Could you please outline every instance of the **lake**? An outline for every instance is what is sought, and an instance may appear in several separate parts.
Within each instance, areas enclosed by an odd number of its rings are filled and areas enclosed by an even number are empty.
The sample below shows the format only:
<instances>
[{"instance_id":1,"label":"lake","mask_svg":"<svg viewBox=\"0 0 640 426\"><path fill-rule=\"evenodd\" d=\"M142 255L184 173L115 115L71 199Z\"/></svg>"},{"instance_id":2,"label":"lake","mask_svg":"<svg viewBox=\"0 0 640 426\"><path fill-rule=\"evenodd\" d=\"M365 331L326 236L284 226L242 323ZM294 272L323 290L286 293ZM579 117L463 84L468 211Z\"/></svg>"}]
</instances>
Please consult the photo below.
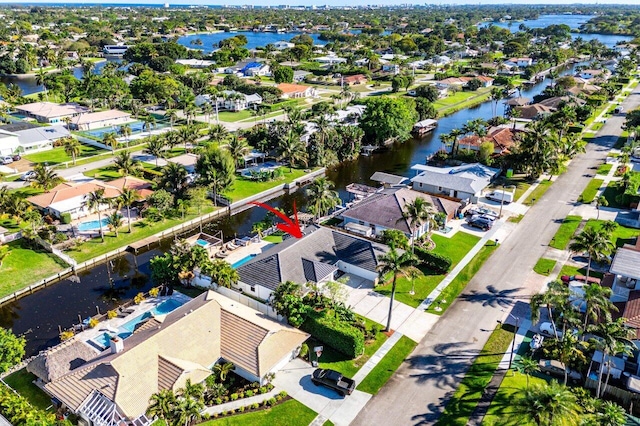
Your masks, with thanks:
<instances>
[{"instance_id":1,"label":"lake","mask_svg":"<svg viewBox=\"0 0 640 426\"><path fill-rule=\"evenodd\" d=\"M223 40L238 35L243 35L247 37L247 43L246 48L253 49L266 46L268 44L273 44L279 41L287 41L302 33L296 32L283 33L242 31L243 32L221 32L215 33L197 34L185 36L178 39L178 43L189 48L202 50L207 54L218 48L218 43ZM308 34L314 39L314 44L323 43L319 38L319 34ZM190 43L199 38L203 44L199 46Z\"/></svg>"}]
</instances>

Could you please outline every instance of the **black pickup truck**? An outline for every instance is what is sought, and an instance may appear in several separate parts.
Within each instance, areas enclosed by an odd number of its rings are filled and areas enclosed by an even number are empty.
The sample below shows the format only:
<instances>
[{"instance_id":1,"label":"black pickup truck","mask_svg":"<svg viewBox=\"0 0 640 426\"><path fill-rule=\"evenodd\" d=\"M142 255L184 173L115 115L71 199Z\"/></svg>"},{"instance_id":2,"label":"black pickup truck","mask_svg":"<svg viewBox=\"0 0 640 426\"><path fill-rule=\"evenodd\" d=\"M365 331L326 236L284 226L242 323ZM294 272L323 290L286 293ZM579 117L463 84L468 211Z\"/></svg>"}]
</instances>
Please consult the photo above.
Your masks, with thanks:
<instances>
[{"instance_id":1,"label":"black pickup truck","mask_svg":"<svg viewBox=\"0 0 640 426\"><path fill-rule=\"evenodd\" d=\"M355 388L355 381L349 378L345 377L340 373L334 370L326 369L316 369L313 373L311 379L315 385L322 385L336 390L341 396L350 395Z\"/></svg>"}]
</instances>

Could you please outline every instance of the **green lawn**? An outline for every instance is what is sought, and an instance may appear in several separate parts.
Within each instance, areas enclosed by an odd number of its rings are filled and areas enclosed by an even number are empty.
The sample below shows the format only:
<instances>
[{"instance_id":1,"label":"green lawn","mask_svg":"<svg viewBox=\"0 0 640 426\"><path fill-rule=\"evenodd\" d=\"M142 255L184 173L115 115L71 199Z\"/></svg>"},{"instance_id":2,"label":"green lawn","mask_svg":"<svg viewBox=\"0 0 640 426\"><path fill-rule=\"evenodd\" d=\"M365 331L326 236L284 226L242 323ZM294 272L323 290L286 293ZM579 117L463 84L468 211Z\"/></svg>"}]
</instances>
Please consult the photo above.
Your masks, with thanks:
<instances>
[{"instance_id":1,"label":"green lawn","mask_svg":"<svg viewBox=\"0 0 640 426\"><path fill-rule=\"evenodd\" d=\"M283 167L284 174L282 179L263 182L252 181L244 178L236 178L230 191L229 191L224 194L234 202L240 200L285 183L289 183L309 173L304 170L295 168L290 172L288 167Z\"/></svg>"},{"instance_id":2,"label":"green lawn","mask_svg":"<svg viewBox=\"0 0 640 426\"><path fill-rule=\"evenodd\" d=\"M551 259L541 258L537 261L537 262L533 269L537 273L541 275L548 276L549 276L554 267L555 267L556 261Z\"/></svg>"},{"instance_id":3,"label":"green lawn","mask_svg":"<svg viewBox=\"0 0 640 426\"><path fill-rule=\"evenodd\" d=\"M476 255L460 272L433 302L427 311L441 316L459 295L473 277L497 247L494 242L487 242ZM436 307L440 307L441 311L435 311Z\"/></svg>"},{"instance_id":4,"label":"green lawn","mask_svg":"<svg viewBox=\"0 0 640 426\"><path fill-rule=\"evenodd\" d=\"M605 164L600 165L597 170L597 174L602 175L608 175L608 174L612 168L613 167L612 164L605 163Z\"/></svg>"},{"instance_id":5,"label":"green lawn","mask_svg":"<svg viewBox=\"0 0 640 426\"><path fill-rule=\"evenodd\" d=\"M619 194L622 194L622 192L618 185L616 181L610 181L604 191L602 195L604 196L608 203L608 207L620 209L626 209L630 206L621 203L616 199Z\"/></svg>"},{"instance_id":6,"label":"green lawn","mask_svg":"<svg viewBox=\"0 0 640 426\"><path fill-rule=\"evenodd\" d=\"M358 371L382 345L387 339L387 335L382 332L378 332L375 340L365 344L365 349L364 354L354 359L350 358L327 345L323 345L324 349L320 358L319 367L332 369L340 372L347 377L353 377ZM364 317L358 316L359 318L364 320L368 328L374 326L381 330L384 328L382 326ZM311 360L315 359L315 353L311 350L317 345L312 339L311 342L307 342L310 348L309 356Z\"/></svg>"},{"instance_id":7,"label":"green lawn","mask_svg":"<svg viewBox=\"0 0 640 426\"><path fill-rule=\"evenodd\" d=\"M519 223L524 217L524 215L522 214L520 214L516 216L512 216L508 218L508 221L512 223Z\"/></svg>"},{"instance_id":8,"label":"green lawn","mask_svg":"<svg viewBox=\"0 0 640 426\"><path fill-rule=\"evenodd\" d=\"M527 383L527 376L519 372L515 372L513 375L507 374L503 380L483 420L483 425L490 426L505 424L505 416L509 416L514 413L514 406L513 402L517 398L519 393L526 389ZM529 386L546 383L545 379L534 376L530 376L528 380ZM520 415L513 419L521 426L528 426L532 423L524 423Z\"/></svg>"},{"instance_id":9,"label":"green lawn","mask_svg":"<svg viewBox=\"0 0 640 426\"><path fill-rule=\"evenodd\" d=\"M34 163L42 163L46 162L49 165L55 165L61 163L72 161L72 158L66 154L63 147L58 147L50 150L26 155L23 157ZM80 159L108 152L107 150L80 143L81 151L80 155L76 158Z\"/></svg>"},{"instance_id":10,"label":"green lawn","mask_svg":"<svg viewBox=\"0 0 640 426\"><path fill-rule=\"evenodd\" d=\"M314 411L295 400L291 399L272 408L265 410L244 414L240 414L220 419L210 420L200 424L202 426L243 426L247 425L256 426L278 426L301 425L308 425L318 415Z\"/></svg>"},{"instance_id":11,"label":"green lawn","mask_svg":"<svg viewBox=\"0 0 640 426\"><path fill-rule=\"evenodd\" d=\"M550 187L553 182L546 179L542 181L533 189L524 202L525 205L532 205L543 196Z\"/></svg>"},{"instance_id":12,"label":"green lawn","mask_svg":"<svg viewBox=\"0 0 640 426\"><path fill-rule=\"evenodd\" d=\"M473 364L467 372L460 385L451 398L437 424L440 425L457 425L464 426L473 412L486 387L489 383L497 367L513 338L513 333L498 326L492 333L487 342Z\"/></svg>"},{"instance_id":13,"label":"green lawn","mask_svg":"<svg viewBox=\"0 0 640 426\"><path fill-rule=\"evenodd\" d=\"M467 108L477 105L489 99L490 97L490 93L489 89L480 89L475 92L459 92L450 97L436 101L434 105L440 116L445 116L461 110Z\"/></svg>"},{"instance_id":14,"label":"green lawn","mask_svg":"<svg viewBox=\"0 0 640 426\"><path fill-rule=\"evenodd\" d=\"M48 395L34 384L32 382L36 379L35 375L26 371L26 367L6 377L4 380L7 384L30 402L35 407L42 410L46 410L52 406L51 397Z\"/></svg>"},{"instance_id":15,"label":"green lawn","mask_svg":"<svg viewBox=\"0 0 640 426\"><path fill-rule=\"evenodd\" d=\"M21 239L7 244L9 248L9 254L4 260L0 269L0 297L3 297L47 277L54 275L67 267L62 261L53 255L43 250L35 251L29 248L23 247Z\"/></svg>"},{"instance_id":16,"label":"green lawn","mask_svg":"<svg viewBox=\"0 0 640 426\"><path fill-rule=\"evenodd\" d=\"M219 112L219 120L227 122L234 122L242 120L253 117L249 110L241 110L243 111L233 112L227 111ZM256 116L257 121L261 117ZM215 115L212 116L215 117Z\"/></svg>"},{"instance_id":17,"label":"green lawn","mask_svg":"<svg viewBox=\"0 0 640 426\"><path fill-rule=\"evenodd\" d=\"M640 230L632 228L625 227L618 224L618 225L612 234L611 240L617 247L621 247L625 244L632 244L635 242L635 238L640 234ZM589 219L584 227L596 227L596 229L600 229L601 225L606 221L603 220Z\"/></svg>"},{"instance_id":18,"label":"green lawn","mask_svg":"<svg viewBox=\"0 0 640 426\"><path fill-rule=\"evenodd\" d=\"M568 276L582 275L586 275L586 267L578 267L570 265L564 265L561 270L559 276L567 275ZM604 273L596 271L594 272L592 268L589 275L593 277L602 278Z\"/></svg>"},{"instance_id":19,"label":"green lawn","mask_svg":"<svg viewBox=\"0 0 640 426\"><path fill-rule=\"evenodd\" d=\"M413 350L417 344L406 336L402 336L400 339L372 370L357 387L358 390L372 394L376 394L389 379Z\"/></svg>"},{"instance_id":20,"label":"green lawn","mask_svg":"<svg viewBox=\"0 0 640 426\"><path fill-rule=\"evenodd\" d=\"M549 245L557 249L564 250L567 246L581 222L583 217L577 216L570 216L565 217L560 227L554 236Z\"/></svg>"},{"instance_id":21,"label":"green lawn","mask_svg":"<svg viewBox=\"0 0 640 426\"><path fill-rule=\"evenodd\" d=\"M479 95L480 93L473 91L460 91L441 99L436 100L433 104L436 109L442 109L469 100L469 99Z\"/></svg>"},{"instance_id":22,"label":"green lawn","mask_svg":"<svg viewBox=\"0 0 640 426\"><path fill-rule=\"evenodd\" d=\"M100 168L94 169L83 172L84 175L90 177L101 180L108 181L114 180L123 176L112 166L107 166Z\"/></svg>"},{"instance_id":23,"label":"green lawn","mask_svg":"<svg viewBox=\"0 0 640 426\"><path fill-rule=\"evenodd\" d=\"M412 288L412 284L411 280L405 277L398 277L397 282L395 299L412 307L417 307L431 292L442 280L447 274L436 274L424 268L420 268L422 275L415 279L415 295L408 294ZM462 232L457 232L453 237L447 238L437 235L432 235L432 239L436 244L435 252L450 257L452 261L452 268L454 268L479 240L480 238L476 236ZM391 289L391 283L390 281L384 285L380 285L376 288L376 292L390 297Z\"/></svg>"},{"instance_id":24,"label":"green lawn","mask_svg":"<svg viewBox=\"0 0 640 426\"><path fill-rule=\"evenodd\" d=\"M582 203L591 203L594 199L599 189L602 185L604 181L602 179L598 179L594 178L589 182L587 186L583 191L579 198Z\"/></svg>"},{"instance_id":25,"label":"green lawn","mask_svg":"<svg viewBox=\"0 0 640 426\"><path fill-rule=\"evenodd\" d=\"M516 189L514 197L514 201L517 201L529 188L531 184L524 175L515 175L511 178L507 178L503 177L498 178L490 187L491 189L498 190L503 190L512 191L515 185Z\"/></svg>"},{"instance_id":26,"label":"green lawn","mask_svg":"<svg viewBox=\"0 0 640 426\"><path fill-rule=\"evenodd\" d=\"M283 239L282 235L270 235L265 237L264 236L263 240L269 242L276 244L280 243L284 240Z\"/></svg>"}]
</instances>

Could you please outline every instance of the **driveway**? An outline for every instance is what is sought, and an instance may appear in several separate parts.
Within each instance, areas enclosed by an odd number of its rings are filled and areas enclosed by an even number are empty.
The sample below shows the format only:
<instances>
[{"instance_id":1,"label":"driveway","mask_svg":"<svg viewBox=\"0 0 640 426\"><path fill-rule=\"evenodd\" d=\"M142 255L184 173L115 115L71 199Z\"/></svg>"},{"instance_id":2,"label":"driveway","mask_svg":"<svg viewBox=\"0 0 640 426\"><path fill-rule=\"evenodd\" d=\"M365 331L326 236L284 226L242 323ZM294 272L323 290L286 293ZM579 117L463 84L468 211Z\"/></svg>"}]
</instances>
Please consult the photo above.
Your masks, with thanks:
<instances>
[{"instance_id":1,"label":"driveway","mask_svg":"<svg viewBox=\"0 0 640 426\"><path fill-rule=\"evenodd\" d=\"M310 378L315 368L303 360L296 358L278 372L273 382L276 388L285 390L288 394L323 417L332 421L336 426L341 425L346 426L350 424L371 398L370 394L355 390L351 395L343 397L333 390L322 386L317 386L313 384Z\"/></svg>"},{"instance_id":2,"label":"driveway","mask_svg":"<svg viewBox=\"0 0 640 426\"><path fill-rule=\"evenodd\" d=\"M504 320L516 303L527 304L531 295L539 291L544 282L534 278L533 266L543 254L562 221L577 203L577 199L590 180L585 174L585 170L592 170L604 161L609 151L621 133L624 116L610 117L586 149L586 153L578 156L569 164L568 169L530 209L527 214L508 237L501 239L501 245L474 277L460 296L450 307L389 381L365 408L354 422L355 425L387 424L415 425L420 424L434 424L440 416L446 404L482 348L499 320ZM625 111L634 110L640 103L640 88L636 87L624 103Z\"/></svg>"}]
</instances>

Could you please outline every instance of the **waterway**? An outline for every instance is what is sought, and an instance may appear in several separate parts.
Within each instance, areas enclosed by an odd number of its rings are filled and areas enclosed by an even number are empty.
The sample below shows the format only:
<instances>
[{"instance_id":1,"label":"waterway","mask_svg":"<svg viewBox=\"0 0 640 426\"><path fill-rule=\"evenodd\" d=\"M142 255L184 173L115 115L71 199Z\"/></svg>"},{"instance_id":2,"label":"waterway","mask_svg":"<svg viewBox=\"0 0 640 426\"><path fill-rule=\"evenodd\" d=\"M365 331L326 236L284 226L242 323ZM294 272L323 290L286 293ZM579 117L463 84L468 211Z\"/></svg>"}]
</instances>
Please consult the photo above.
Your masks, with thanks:
<instances>
[{"instance_id":1,"label":"waterway","mask_svg":"<svg viewBox=\"0 0 640 426\"><path fill-rule=\"evenodd\" d=\"M240 31L238 32L228 32L206 33L196 34L180 37L178 43L189 48L202 50L206 53L211 53L214 49L218 49L218 43L223 40L238 35L244 35L247 39L247 43L246 48L253 49L266 46L268 44L274 44L280 41L287 41L302 33L296 32L280 33L266 32ZM310 33L310 35L314 41L314 44L324 44L319 39L319 34ZM203 45L196 45L191 43L199 38Z\"/></svg>"},{"instance_id":2,"label":"waterway","mask_svg":"<svg viewBox=\"0 0 640 426\"><path fill-rule=\"evenodd\" d=\"M149 273L149 259L162 251L160 247L135 258L129 254L109 265L100 265L82 274L79 282L66 280L6 305L0 307L0 326L12 329L16 334L24 335L27 340L27 355L32 355L58 342L58 325L64 328L78 322L78 314L82 318L95 314L97 305L101 312L133 297L137 292L149 289L151 285L146 278ZM463 125L469 120L476 118L487 119L493 117L493 107L490 101L461 111L440 119L436 130L422 139L413 139L403 143L396 144L388 151L341 164L327 171L328 178L334 182L343 200L347 200L346 185L353 182L372 184L369 178L375 171L383 171L409 177L412 173L410 167L414 164L424 164L426 157L440 149L439 136ZM233 216L220 219L209 224L207 228L222 230L226 239L250 233L252 224L264 218L265 210L257 208L251 208ZM291 213L293 202L301 211L306 205L306 196L304 190L299 189L290 193L286 193L268 202L271 206L278 206ZM545 81L523 90L521 95L530 98L541 92L549 84ZM574 71L575 65L563 71L569 73ZM113 279L113 286L109 285L109 274ZM498 114L502 113L502 105L498 105Z\"/></svg>"}]
</instances>

